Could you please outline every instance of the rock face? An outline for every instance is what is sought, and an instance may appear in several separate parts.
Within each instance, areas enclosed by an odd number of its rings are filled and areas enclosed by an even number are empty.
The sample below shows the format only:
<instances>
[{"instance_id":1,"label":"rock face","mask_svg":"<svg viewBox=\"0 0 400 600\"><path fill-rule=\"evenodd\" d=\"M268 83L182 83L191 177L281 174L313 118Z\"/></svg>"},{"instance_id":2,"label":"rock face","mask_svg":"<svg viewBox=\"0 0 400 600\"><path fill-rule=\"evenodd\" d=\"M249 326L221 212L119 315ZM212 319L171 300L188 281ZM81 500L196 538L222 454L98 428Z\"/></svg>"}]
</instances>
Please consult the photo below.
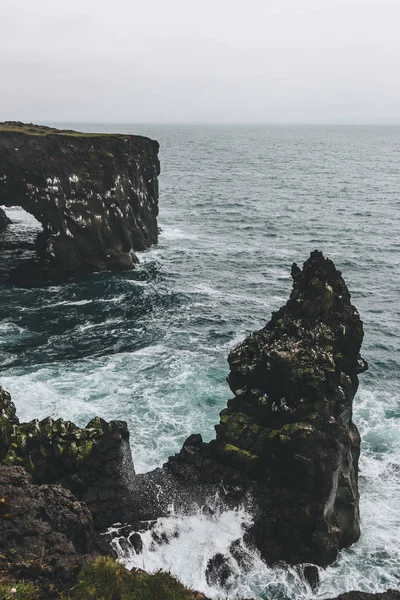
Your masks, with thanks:
<instances>
[{"instance_id":1,"label":"rock face","mask_svg":"<svg viewBox=\"0 0 400 600\"><path fill-rule=\"evenodd\" d=\"M4 210L0 208L0 233L4 232L7 228L9 224L12 224L12 222L7 216Z\"/></svg>"},{"instance_id":2,"label":"rock face","mask_svg":"<svg viewBox=\"0 0 400 600\"><path fill-rule=\"evenodd\" d=\"M49 270L69 272L129 268L138 260L133 251L143 250L157 242L158 188L159 163L157 142L141 136L105 134L86 134L12 122L0 124L0 205L20 206L35 217L43 226L43 232L38 240L38 249L42 264Z\"/></svg>"},{"instance_id":3,"label":"rock face","mask_svg":"<svg viewBox=\"0 0 400 600\"><path fill-rule=\"evenodd\" d=\"M342 594L331 600L400 600L400 591L396 590L389 590L382 593L369 593L354 591Z\"/></svg>"},{"instance_id":4,"label":"rock face","mask_svg":"<svg viewBox=\"0 0 400 600\"><path fill-rule=\"evenodd\" d=\"M236 501L250 495L255 521L249 536L269 562L284 560L290 563L310 562L324 566L334 561L339 549L349 546L359 538L358 462L361 438L352 420L352 402L358 386L358 375L368 367L360 356L363 328L358 312L350 301L350 295L343 279L332 262L315 250L301 270L294 264L292 268L293 288L289 301L272 318L264 328L250 336L229 354L230 373L228 381L234 396L222 412L216 439L208 444L203 443L200 436L191 436L177 456L170 458L166 468L182 481L224 482L224 487Z\"/></svg>"},{"instance_id":5,"label":"rock face","mask_svg":"<svg viewBox=\"0 0 400 600\"><path fill-rule=\"evenodd\" d=\"M58 485L34 485L31 478L23 468L0 466L0 571L19 579L47 580L61 582L65 585L72 581L77 567L83 562L85 555L93 550L93 531L91 514L85 505L77 500L69 491Z\"/></svg>"},{"instance_id":6,"label":"rock face","mask_svg":"<svg viewBox=\"0 0 400 600\"><path fill-rule=\"evenodd\" d=\"M25 466L37 483L62 483L89 506L96 528L103 528L117 521L135 523L152 520L168 513L169 504L186 507L203 503L218 490L226 506L235 506L245 501L255 520L247 533L248 542L255 544L268 562L312 563L324 566L334 561L339 550L352 544L359 536L358 482L359 434L352 420L352 402L358 386L358 375L368 367L359 354L364 329L344 281L332 262L315 250L301 270L293 264L293 290L288 301L264 328L250 336L229 355L230 370L228 381L234 395L222 413L215 440L204 444L199 434L190 435L178 455L171 457L165 467L146 474L134 476L126 424L93 419L83 430L60 419L19 423L9 395L2 390L0 394L0 462L7 465Z\"/></svg>"},{"instance_id":7,"label":"rock face","mask_svg":"<svg viewBox=\"0 0 400 600\"><path fill-rule=\"evenodd\" d=\"M125 422L115 421L109 423L96 417L82 430L69 421L46 419L40 421L34 420L29 423L20 423L16 415L15 407L8 393L0 388L0 464L25 467L31 475L34 483L59 483L71 490L77 498L83 500L91 511L96 528L102 529L118 521L124 520L129 517L132 492L132 480L134 472L129 443L129 433Z\"/></svg>"}]
</instances>

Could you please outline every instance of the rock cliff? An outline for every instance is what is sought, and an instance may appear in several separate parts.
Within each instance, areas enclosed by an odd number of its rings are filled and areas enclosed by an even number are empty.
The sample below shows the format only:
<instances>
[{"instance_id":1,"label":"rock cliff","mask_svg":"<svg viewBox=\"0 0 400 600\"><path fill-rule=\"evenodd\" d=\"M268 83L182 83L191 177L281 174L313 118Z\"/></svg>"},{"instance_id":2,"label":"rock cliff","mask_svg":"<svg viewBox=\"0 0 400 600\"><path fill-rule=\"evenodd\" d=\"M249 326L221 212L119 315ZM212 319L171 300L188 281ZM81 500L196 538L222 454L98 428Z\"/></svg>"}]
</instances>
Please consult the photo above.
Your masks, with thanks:
<instances>
[{"instance_id":1,"label":"rock cliff","mask_svg":"<svg viewBox=\"0 0 400 600\"><path fill-rule=\"evenodd\" d=\"M125 423L93 419L83 430L59 419L19 423L8 392L0 392L0 461L7 465L24 466L38 483L62 483L89 506L97 528L128 519L135 522L157 518L166 513L171 502L185 507L203 502L218 489L226 504L232 506L245 501L254 517L254 524L248 532L248 540L257 546L267 561L285 560L290 563L312 563L324 566L334 561L339 550L354 543L360 535L359 520L358 465L360 438L352 419L352 402L358 386L358 375L368 367L359 354L364 328L343 279L332 262L316 251L312 253L302 269L292 265L293 288L290 298L265 327L249 337L229 355L230 372L228 381L234 395L222 413L215 440L204 444L199 434L190 436L177 456L171 457L164 467L147 474L135 476Z\"/></svg>"},{"instance_id":2,"label":"rock cliff","mask_svg":"<svg viewBox=\"0 0 400 600\"><path fill-rule=\"evenodd\" d=\"M83 564L86 556L93 551L93 530L91 514L85 504L78 501L72 493L59 485L35 485L25 469L18 467L9 467L0 465L0 573L16 579L39 580L46 591L46 598L59 597L51 592L51 582L67 586L74 582L74 571Z\"/></svg>"},{"instance_id":3,"label":"rock cliff","mask_svg":"<svg viewBox=\"0 0 400 600\"><path fill-rule=\"evenodd\" d=\"M4 210L0 208L0 233L4 232L7 228L9 224L12 224L12 222L7 216Z\"/></svg>"},{"instance_id":4,"label":"rock cliff","mask_svg":"<svg viewBox=\"0 0 400 600\"><path fill-rule=\"evenodd\" d=\"M31 475L35 484L48 484L59 483L73 492L76 497L85 502L92 514L95 527L101 530L116 522L129 518L134 471L129 443L129 433L125 422L117 421L107 422L98 418L91 420L85 428L79 428L69 421L55 420L48 418L41 421L35 420L28 423L20 423L16 415L15 407L8 393L0 388L0 465L24 467Z\"/></svg>"},{"instance_id":5,"label":"rock cliff","mask_svg":"<svg viewBox=\"0 0 400 600\"><path fill-rule=\"evenodd\" d=\"M199 436L191 436L177 456L171 457L166 467L180 481L223 482L225 491L235 499L250 497L255 520L249 536L269 562L284 560L291 563L309 562L325 566L334 561L339 550L354 543L360 535L359 520L358 461L360 449L360 437L352 419L352 402L358 386L358 375L368 367L359 354L363 336L363 326L356 308L351 304L349 292L343 279L331 261L315 250L301 270L294 264L292 268L293 288L290 298L265 327L250 336L229 354L230 373L228 381L234 396L222 412L215 440L205 445Z\"/></svg>"},{"instance_id":6,"label":"rock cliff","mask_svg":"<svg viewBox=\"0 0 400 600\"><path fill-rule=\"evenodd\" d=\"M36 218L44 227L37 243L41 269L45 272L69 272L129 268L137 261L135 251L143 250L157 242L158 188L159 163L157 142L141 136L108 134L89 134L13 122L0 124L0 205L21 207Z\"/></svg>"},{"instance_id":7,"label":"rock cliff","mask_svg":"<svg viewBox=\"0 0 400 600\"><path fill-rule=\"evenodd\" d=\"M293 289L288 301L263 328L250 336L229 354L230 373L228 381L234 396L222 412L214 440L205 444L199 434L190 435L180 452L161 468L145 475L134 475L126 424L94 419L82 430L60 419L20 423L9 394L0 388L0 496L1 568L9 579L21 577L37 581L43 567L41 548L45 549L47 576L54 567L55 578L71 581L71 572L88 558L85 554L101 547L97 538L93 538L92 517L96 528L101 529L116 521L131 522L125 528L131 538L139 519L155 519L166 513L171 502L189 507L191 503L201 503L217 490L228 507L245 502L255 519L247 535L248 543L256 545L268 562L315 563L323 566L333 562L339 549L356 541L359 535L358 482L359 434L352 420L352 402L358 386L358 375L368 367L360 355L364 329L344 281L332 262L316 250L300 269L292 266ZM389 590L384 594L347 593L337 599L359 600L400 598L399 592ZM210 577L224 575L224 558L216 554L213 565L207 565ZM91 585L100 585L95 575Z\"/></svg>"}]
</instances>

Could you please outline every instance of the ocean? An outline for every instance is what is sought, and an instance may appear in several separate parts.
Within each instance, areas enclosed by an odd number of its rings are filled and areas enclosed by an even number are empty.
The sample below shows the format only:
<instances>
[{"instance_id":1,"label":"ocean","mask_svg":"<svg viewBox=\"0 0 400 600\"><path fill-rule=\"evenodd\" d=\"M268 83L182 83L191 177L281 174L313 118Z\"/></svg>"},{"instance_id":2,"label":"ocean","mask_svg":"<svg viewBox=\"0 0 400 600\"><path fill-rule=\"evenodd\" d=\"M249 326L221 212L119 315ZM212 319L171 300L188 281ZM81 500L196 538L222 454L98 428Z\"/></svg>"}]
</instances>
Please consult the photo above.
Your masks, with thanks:
<instances>
[{"instance_id":1,"label":"ocean","mask_svg":"<svg viewBox=\"0 0 400 600\"><path fill-rule=\"evenodd\" d=\"M348 590L378 591L400 587L400 315L400 127L356 126L221 126L123 125L70 123L53 125L88 131L138 133L160 141L160 244L139 254L140 264L135 270L118 274L99 273L90 278L64 284L17 287L1 283L0 322L0 384L12 394L21 420L61 416L83 426L94 416L128 421L135 471L144 472L164 463L168 456L178 451L188 434L200 432L206 441L214 437L214 425L231 394L225 379L228 372L227 355L250 332L260 328L287 299L291 289L290 269L293 261L301 265L315 248L324 252L342 272L364 322L365 336L362 352L370 367L360 378L360 387L354 403L354 420L363 436L360 479L362 532L361 541L341 553L335 564L320 572L321 584L314 595L294 568L281 564L268 568L254 550L248 553L247 568L241 570L229 556L233 573L228 590L208 586L204 573L207 562L217 551L228 555L231 542L241 537L249 517L243 509L183 515L174 512L156 525L160 530L175 533L168 545L144 539L144 553L120 556L128 565L153 570L166 568L186 584L214 598L326 599ZM19 208L6 209L13 222L6 238L32 241L41 226ZM15 250L4 254L3 261L17 260ZM29 255L29 245L20 255Z\"/></svg>"}]
</instances>

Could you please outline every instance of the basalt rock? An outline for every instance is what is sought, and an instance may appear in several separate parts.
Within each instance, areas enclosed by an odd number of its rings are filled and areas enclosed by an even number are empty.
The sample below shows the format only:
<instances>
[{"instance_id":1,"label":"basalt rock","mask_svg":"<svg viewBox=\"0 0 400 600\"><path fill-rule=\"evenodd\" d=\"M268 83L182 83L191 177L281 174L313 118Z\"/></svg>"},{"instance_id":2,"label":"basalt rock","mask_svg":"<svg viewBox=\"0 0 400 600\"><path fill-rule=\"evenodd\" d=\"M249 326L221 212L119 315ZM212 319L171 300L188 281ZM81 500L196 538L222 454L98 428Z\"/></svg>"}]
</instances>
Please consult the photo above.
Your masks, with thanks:
<instances>
[{"instance_id":1,"label":"basalt rock","mask_svg":"<svg viewBox=\"0 0 400 600\"><path fill-rule=\"evenodd\" d=\"M330 600L400 600L400 591L398 590L389 589L385 592L381 593L367 593L365 592L353 591L339 595L339 596Z\"/></svg>"},{"instance_id":2,"label":"basalt rock","mask_svg":"<svg viewBox=\"0 0 400 600\"><path fill-rule=\"evenodd\" d=\"M0 388L0 464L24 467L31 475L34 483L59 483L71 490L76 497L84 501L92 513L95 527L101 530L115 522L124 520L129 516L132 493L132 479L134 472L129 443L129 433L125 422L117 421L107 422L99 418L92 419L85 428L78 428L72 422L48 418L41 421L35 420L28 423L20 423L16 415L15 407L8 393Z\"/></svg>"},{"instance_id":3,"label":"basalt rock","mask_svg":"<svg viewBox=\"0 0 400 600\"><path fill-rule=\"evenodd\" d=\"M12 222L7 216L4 210L0 208L0 233L4 232L7 229L8 225L12 224Z\"/></svg>"},{"instance_id":4,"label":"basalt rock","mask_svg":"<svg viewBox=\"0 0 400 600\"><path fill-rule=\"evenodd\" d=\"M230 372L228 381L234 396L222 412L215 440L206 445L199 436L190 436L177 456L171 457L165 468L180 482L222 483L228 502L234 503L249 498L254 516L254 523L247 538L255 544L268 562L284 560L290 563L312 563L324 566L334 561L339 550L352 544L360 536L359 515L358 468L360 436L352 420L352 402L358 386L358 375L368 367L359 354L363 336L363 326L345 283L332 261L315 250L301 270L294 264L292 268L293 289L288 301L263 329L252 334L229 355Z\"/></svg>"},{"instance_id":5,"label":"basalt rock","mask_svg":"<svg viewBox=\"0 0 400 600\"><path fill-rule=\"evenodd\" d=\"M165 466L150 473L134 476L126 424L95 419L82 429L60 419L19 423L9 395L2 391L0 402L0 461L5 464L26 466L36 482L62 483L88 504L97 527L104 527L116 521L135 523L153 520L168 513L169 506L188 508L204 504L219 490L224 506L234 507L245 501L255 519L247 534L248 542L256 545L268 562L311 563L324 566L334 561L339 550L352 544L359 536L358 482L359 434L352 420L352 402L358 386L358 375L368 367L359 354L364 329L344 281L332 262L316 251L312 253L301 271L295 264L292 269L293 290L288 301L263 329L251 335L229 355L230 372L228 381L234 395L222 413L215 440L205 444L200 435L190 435L178 455L171 457Z\"/></svg>"},{"instance_id":6,"label":"basalt rock","mask_svg":"<svg viewBox=\"0 0 400 600\"><path fill-rule=\"evenodd\" d=\"M47 591L46 598L53 598L51 589L57 581L57 588L69 587L73 581L76 573L88 554L93 552L93 534L92 517L85 504L77 500L68 490L58 485L34 485L31 477L23 468L0 465L0 572L11 578L38 581Z\"/></svg>"},{"instance_id":7,"label":"basalt rock","mask_svg":"<svg viewBox=\"0 0 400 600\"><path fill-rule=\"evenodd\" d=\"M108 134L93 134L59 130L47 127L11 122L0 124L0 205L20 206L35 217L43 226L43 232L38 238L39 263L43 273L74 273L78 271L131 268L138 259L134 252L142 250L157 242L158 188L159 163L157 142L141 136Z\"/></svg>"}]
</instances>

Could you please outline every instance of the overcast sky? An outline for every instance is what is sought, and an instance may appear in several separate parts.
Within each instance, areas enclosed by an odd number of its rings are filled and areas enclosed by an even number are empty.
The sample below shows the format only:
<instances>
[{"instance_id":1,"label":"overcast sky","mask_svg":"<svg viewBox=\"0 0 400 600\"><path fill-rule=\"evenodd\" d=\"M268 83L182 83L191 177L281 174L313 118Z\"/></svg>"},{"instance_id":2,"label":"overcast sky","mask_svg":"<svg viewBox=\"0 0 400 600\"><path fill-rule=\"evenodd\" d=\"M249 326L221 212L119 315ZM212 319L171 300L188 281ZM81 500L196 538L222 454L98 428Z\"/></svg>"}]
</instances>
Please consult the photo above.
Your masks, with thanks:
<instances>
[{"instance_id":1,"label":"overcast sky","mask_svg":"<svg viewBox=\"0 0 400 600\"><path fill-rule=\"evenodd\" d=\"M400 122L400 0L0 0L0 120L119 122L238 122L373 123Z\"/></svg>"}]
</instances>

